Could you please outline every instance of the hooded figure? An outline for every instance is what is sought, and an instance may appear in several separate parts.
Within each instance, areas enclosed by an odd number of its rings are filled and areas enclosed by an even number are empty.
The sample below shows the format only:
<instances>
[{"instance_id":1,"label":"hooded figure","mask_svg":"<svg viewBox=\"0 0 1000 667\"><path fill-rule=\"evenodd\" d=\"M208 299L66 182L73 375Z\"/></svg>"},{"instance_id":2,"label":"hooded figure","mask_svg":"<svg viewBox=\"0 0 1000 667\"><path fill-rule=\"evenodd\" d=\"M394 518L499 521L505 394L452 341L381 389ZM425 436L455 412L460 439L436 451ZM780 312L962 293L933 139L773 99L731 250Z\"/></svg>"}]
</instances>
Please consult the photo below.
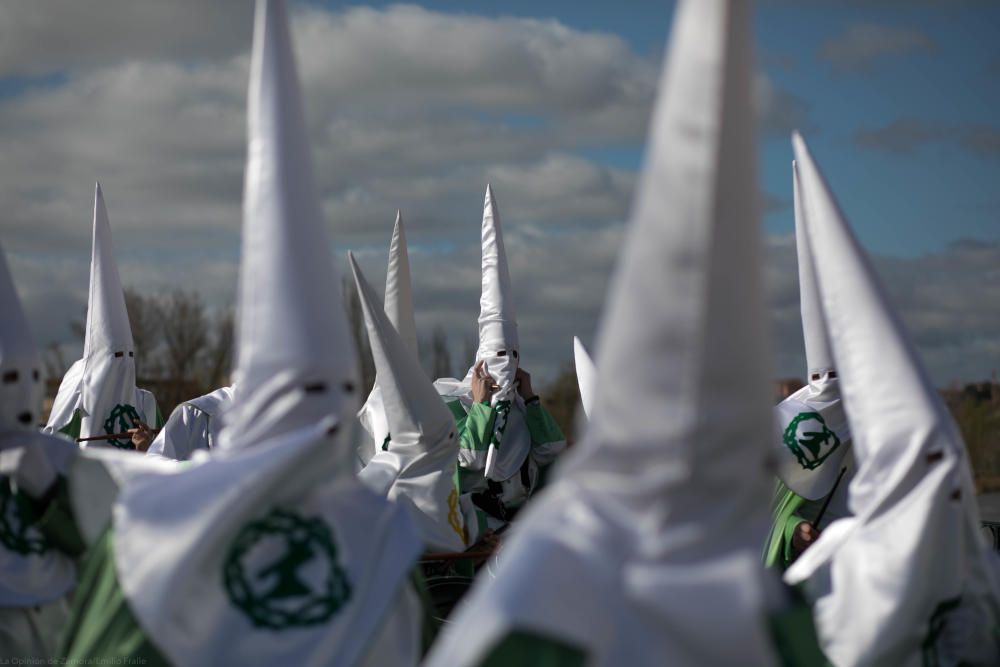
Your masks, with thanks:
<instances>
[{"instance_id":1,"label":"hooded figure","mask_svg":"<svg viewBox=\"0 0 1000 667\"><path fill-rule=\"evenodd\" d=\"M88 555L62 653L69 660L143 658L147 664L415 665L419 657L423 609L407 578L422 544L406 510L366 490L353 475L353 433L357 406L354 355L338 291L327 289L336 276L315 188L284 1L262 0L257 4L248 101L248 146L244 196L235 389L217 448L197 453L190 464L127 477L115 501L111 521Z\"/></svg>"},{"instance_id":2,"label":"hooded figure","mask_svg":"<svg viewBox=\"0 0 1000 667\"><path fill-rule=\"evenodd\" d=\"M385 292L385 313L413 358L418 358L416 328L412 296L411 280L405 231L400 212L397 211L390 247ZM364 430L359 433L358 458L365 466L375 454L387 446L390 433L377 370L375 384L367 400L358 413L359 420Z\"/></svg>"},{"instance_id":3,"label":"hooded figure","mask_svg":"<svg viewBox=\"0 0 1000 667\"><path fill-rule=\"evenodd\" d=\"M785 581L805 585L824 652L835 665L1000 665L996 633L1000 606L992 558L978 537L978 519L963 442L938 392L934 389L900 321L800 136L792 138L801 177L808 245L814 257L817 281L852 433L857 470L849 486L849 505L853 516L834 522L786 572Z\"/></svg>"},{"instance_id":4,"label":"hooded figure","mask_svg":"<svg viewBox=\"0 0 1000 667\"><path fill-rule=\"evenodd\" d=\"M593 398L595 390L596 376L596 369L594 363L587 350L579 338L574 336L574 359L580 397L580 403L585 415L589 419L593 405Z\"/></svg>"},{"instance_id":5,"label":"hooded figure","mask_svg":"<svg viewBox=\"0 0 1000 667\"><path fill-rule=\"evenodd\" d=\"M767 518L767 370L754 145L755 124L751 109L752 58L749 4L741 0L687 0L679 3L651 127L651 137L626 239L608 295L598 337L596 394L587 432L558 470L558 476L517 522L501 552L496 579L480 579L429 655L427 667L522 664L659 666L666 665L778 665L765 622L765 573L759 561L759 540Z\"/></svg>"},{"instance_id":6,"label":"hooded figure","mask_svg":"<svg viewBox=\"0 0 1000 667\"><path fill-rule=\"evenodd\" d=\"M437 551L463 551L466 545L466 533L455 482L458 448L458 440L453 416L440 399L416 358L391 323L352 255L348 253L362 306L377 374L380 379L381 396L390 436L386 447L377 452L357 477L375 491L410 507L426 548Z\"/></svg>"},{"instance_id":7,"label":"hooded figure","mask_svg":"<svg viewBox=\"0 0 1000 667\"><path fill-rule=\"evenodd\" d=\"M134 347L124 296L113 252L109 222L100 183L95 186L91 272L83 358L74 364L65 375L53 404L45 431L49 433L60 432L74 439L125 432L140 421L159 429L163 422L154 397L150 392L136 387ZM125 449L135 449L130 438L122 437L93 443Z\"/></svg>"},{"instance_id":8,"label":"hooded figure","mask_svg":"<svg viewBox=\"0 0 1000 667\"><path fill-rule=\"evenodd\" d=\"M435 382L435 388L448 404L455 416L460 436L460 486L462 492L489 495L479 506L496 520L505 520L508 510L520 507L539 482L542 468L552 462L565 447L565 439L558 426L536 396L524 396L518 380L519 344L510 277L498 210L491 187L487 185L482 222L482 285L479 321L479 343L475 363L462 380L443 378ZM487 404L474 402L471 391L473 377L480 363L482 371L489 375L496 388Z\"/></svg>"},{"instance_id":9,"label":"hooded figure","mask_svg":"<svg viewBox=\"0 0 1000 667\"><path fill-rule=\"evenodd\" d=\"M205 395L184 402L177 406L149 447L147 454L177 460L188 460L196 450L203 449L208 450L217 444L222 426L221 414L229 402L233 394L233 386L225 386Z\"/></svg>"},{"instance_id":10,"label":"hooded figure","mask_svg":"<svg viewBox=\"0 0 1000 667\"><path fill-rule=\"evenodd\" d=\"M55 641L66 619L68 609L64 597L75 583L75 564L49 541L37 526L40 516L27 497L8 476L0 474L0 656L43 659L55 655ZM0 460L7 469L9 460L24 448L67 447L70 443L36 431L44 386L40 371L40 358L32 339L2 251L0 250L0 336Z\"/></svg>"},{"instance_id":11,"label":"hooded figure","mask_svg":"<svg viewBox=\"0 0 1000 667\"><path fill-rule=\"evenodd\" d=\"M850 515L847 503L849 483L854 471L853 458L850 454L850 432L842 402L827 329L823 317L812 254L807 246L804 213L797 169L793 160L793 188L801 315L807 361L808 383L775 407L775 435L772 448L777 464L777 472L780 482L776 488L772 525L764 553L765 565L785 568L797 556L793 537L799 525L805 522L819 531L834 520ZM816 538L811 531L805 538Z\"/></svg>"}]
</instances>

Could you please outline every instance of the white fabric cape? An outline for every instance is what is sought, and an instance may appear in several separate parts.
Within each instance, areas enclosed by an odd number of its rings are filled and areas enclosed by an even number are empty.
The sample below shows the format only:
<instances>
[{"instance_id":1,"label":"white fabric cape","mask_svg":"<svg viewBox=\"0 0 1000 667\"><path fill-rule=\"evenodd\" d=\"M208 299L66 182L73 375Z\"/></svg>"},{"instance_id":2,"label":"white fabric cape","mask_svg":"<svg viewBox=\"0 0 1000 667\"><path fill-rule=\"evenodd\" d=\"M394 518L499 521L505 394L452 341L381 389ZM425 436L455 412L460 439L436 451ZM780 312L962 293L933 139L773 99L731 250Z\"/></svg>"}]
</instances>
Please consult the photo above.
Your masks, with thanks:
<instances>
[{"instance_id":1,"label":"white fabric cape","mask_svg":"<svg viewBox=\"0 0 1000 667\"><path fill-rule=\"evenodd\" d=\"M13 472L18 462L10 458L19 448L36 447L53 451L53 457L73 447L63 439L41 433L23 432L0 432L0 465L5 473L0 475L0 483L4 488L0 490L0 543L0 607L35 607L58 599L70 591L76 582L76 568L74 560L49 544L42 534L31 522L31 516L25 513L11 493L10 479L5 475Z\"/></svg>"},{"instance_id":2,"label":"white fabric cape","mask_svg":"<svg viewBox=\"0 0 1000 667\"><path fill-rule=\"evenodd\" d=\"M176 664L357 664L371 651L376 633L386 622L414 636L398 640L412 652L418 636L411 602L404 603L409 565L420 554L420 541L404 508L380 499L352 479L318 486L306 494L288 481L309 467L330 468L322 463L331 446L329 421L245 450L213 452L204 462L166 480L160 475L142 476L129 481L114 509L115 557L119 581L140 624L160 650ZM328 527L336 555L325 572L320 557L298 571L304 583L320 591L340 574L351 591L332 617L322 623L279 633L254 624L227 593L226 575L236 568L249 580L263 572L281 555L280 545L261 540L241 559L236 553L236 537L256 520L267 518L270 507L285 508L308 523L319 520ZM264 592L251 581L251 593L261 597ZM149 544L159 545L151 558Z\"/></svg>"},{"instance_id":3,"label":"white fabric cape","mask_svg":"<svg viewBox=\"0 0 1000 667\"><path fill-rule=\"evenodd\" d=\"M859 466L848 490L853 517L834 522L784 575L791 585L805 582L824 653L837 665L889 665L956 664L963 659L972 664L995 664L999 657L993 631L998 621L996 587L991 587L990 556L978 538L974 505L967 496L972 489L962 440L938 392L934 389L863 251L857 243L801 137L793 138L801 181L810 250L824 261L815 263L825 317L829 327L844 400L853 433L853 450Z\"/></svg>"},{"instance_id":4,"label":"white fabric cape","mask_svg":"<svg viewBox=\"0 0 1000 667\"><path fill-rule=\"evenodd\" d=\"M211 449L217 442L222 426L221 411L232 396L233 388L227 386L178 405L152 443L147 451L147 455L160 456L177 460L188 460L197 449Z\"/></svg>"},{"instance_id":5,"label":"white fabric cape","mask_svg":"<svg viewBox=\"0 0 1000 667\"><path fill-rule=\"evenodd\" d=\"M392 325L351 254L350 262L358 288L377 372L381 378L391 439L386 450L375 454L366 468L359 473L359 479L375 491L412 508L412 516L427 548L442 551L462 551L466 546L466 533L454 478L459 446L455 423L450 411L441 401L417 360Z\"/></svg>"},{"instance_id":6,"label":"white fabric cape","mask_svg":"<svg viewBox=\"0 0 1000 667\"><path fill-rule=\"evenodd\" d=\"M418 358L416 327L412 296L412 289L405 229L400 214L398 210L390 244L386 279L384 311L413 357ZM381 451L383 444L390 433L377 372L375 384L368 398L357 415L364 431L360 433L359 456L362 464L367 464L375 454Z\"/></svg>"},{"instance_id":7,"label":"white fabric cape","mask_svg":"<svg viewBox=\"0 0 1000 667\"><path fill-rule=\"evenodd\" d=\"M598 378L594 408L585 437L568 456L557 478L514 525L509 543L502 547L496 579L480 579L434 647L426 663L427 667L477 666L495 644L515 629L536 633L580 649L587 665L776 665L765 623L765 576L759 560L759 541L766 525L768 488L766 440L771 419L766 397L767 360L764 331L759 228L756 223L755 126L749 113L752 64L749 4L741 1L687 0L679 3L651 127L652 135L630 225L603 314L597 349Z\"/></svg>"}]
</instances>

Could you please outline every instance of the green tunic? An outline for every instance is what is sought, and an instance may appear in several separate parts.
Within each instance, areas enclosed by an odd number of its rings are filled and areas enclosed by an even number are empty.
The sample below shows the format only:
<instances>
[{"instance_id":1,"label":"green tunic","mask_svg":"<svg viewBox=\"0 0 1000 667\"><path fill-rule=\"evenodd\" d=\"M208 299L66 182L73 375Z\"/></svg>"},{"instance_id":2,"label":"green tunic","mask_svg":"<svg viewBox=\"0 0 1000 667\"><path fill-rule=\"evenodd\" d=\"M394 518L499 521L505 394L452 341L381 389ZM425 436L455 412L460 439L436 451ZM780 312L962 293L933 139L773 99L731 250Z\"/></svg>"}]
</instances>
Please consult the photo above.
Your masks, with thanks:
<instances>
[{"instance_id":1,"label":"green tunic","mask_svg":"<svg viewBox=\"0 0 1000 667\"><path fill-rule=\"evenodd\" d=\"M793 559L792 548L792 536L798 524L805 520L798 512L807 501L796 494L779 481L776 487L772 523L764 551L764 563L766 567L776 567L782 570L786 569L791 563Z\"/></svg>"},{"instance_id":2,"label":"green tunic","mask_svg":"<svg viewBox=\"0 0 1000 667\"><path fill-rule=\"evenodd\" d=\"M85 664L87 659L99 658L125 664L124 658L141 659L141 665L154 666L170 664L146 636L130 608L117 578L113 550L113 536L110 528L91 549L83 562L69 622L63 641L61 655L66 656L68 663Z\"/></svg>"},{"instance_id":3,"label":"green tunic","mask_svg":"<svg viewBox=\"0 0 1000 667\"><path fill-rule=\"evenodd\" d=\"M513 665L520 667L581 667L587 663L586 650L531 631L516 629L504 636L479 663L476 667L507 667ZM830 665L819 645L810 610L796 595L794 602L786 609L770 615L768 621L771 639L781 667L824 667Z\"/></svg>"},{"instance_id":4,"label":"green tunic","mask_svg":"<svg viewBox=\"0 0 1000 667\"><path fill-rule=\"evenodd\" d=\"M459 486L462 493L476 490L484 485L482 470L485 466L486 458L498 410L486 403L473 403L467 410L460 400L451 400L447 404L455 419L459 438ZM565 447L565 437L555 420L539 401L526 405L525 420L531 441L530 455L542 469L554 460Z\"/></svg>"}]
</instances>

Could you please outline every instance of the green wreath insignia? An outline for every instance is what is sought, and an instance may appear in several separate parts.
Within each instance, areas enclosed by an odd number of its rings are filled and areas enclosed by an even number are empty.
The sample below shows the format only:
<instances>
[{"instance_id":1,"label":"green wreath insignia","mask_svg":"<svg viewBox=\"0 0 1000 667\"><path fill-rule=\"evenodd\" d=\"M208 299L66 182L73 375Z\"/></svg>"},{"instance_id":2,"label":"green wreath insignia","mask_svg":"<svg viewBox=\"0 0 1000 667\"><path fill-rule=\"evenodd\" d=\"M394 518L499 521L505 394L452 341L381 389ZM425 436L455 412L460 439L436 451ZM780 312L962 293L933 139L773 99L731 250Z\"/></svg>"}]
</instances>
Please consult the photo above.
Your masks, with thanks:
<instances>
[{"instance_id":1,"label":"green wreath insignia","mask_svg":"<svg viewBox=\"0 0 1000 667\"><path fill-rule=\"evenodd\" d=\"M122 433L130 429L135 428L135 422L141 419L141 418L136 408L128 404L117 404L111 411L109 416L104 423L104 429L106 434ZM120 439L110 439L106 441L113 446L122 449L135 449L130 438L122 440Z\"/></svg>"},{"instance_id":2,"label":"green wreath insignia","mask_svg":"<svg viewBox=\"0 0 1000 667\"><path fill-rule=\"evenodd\" d=\"M48 550L50 545L43 535L33 527L39 518L27 499L21 494L12 491L7 478L0 477L0 543L12 551L24 555L41 554Z\"/></svg>"},{"instance_id":3,"label":"green wreath insignia","mask_svg":"<svg viewBox=\"0 0 1000 667\"><path fill-rule=\"evenodd\" d=\"M338 550L331 530L322 519L305 517L288 510L276 508L264 518L247 523L238 533L227 555L223 568L224 585L231 603L241 610L256 627L277 630L321 624L331 618L349 601L352 591L351 584L338 560ZM250 554L262 550L273 551L276 544L280 549L280 557L267 559L264 565L251 564Z\"/></svg>"},{"instance_id":4,"label":"green wreath insignia","mask_svg":"<svg viewBox=\"0 0 1000 667\"><path fill-rule=\"evenodd\" d=\"M817 412L810 411L800 413L790 421L783 434L783 442L795 456L800 465L805 469L811 470L820 466L841 443L836 433L829 429L821 415ZM805 430L800 438L798 428L801 423L811 421L818 422L822 430Z\"/></svg>"}]
</instances>

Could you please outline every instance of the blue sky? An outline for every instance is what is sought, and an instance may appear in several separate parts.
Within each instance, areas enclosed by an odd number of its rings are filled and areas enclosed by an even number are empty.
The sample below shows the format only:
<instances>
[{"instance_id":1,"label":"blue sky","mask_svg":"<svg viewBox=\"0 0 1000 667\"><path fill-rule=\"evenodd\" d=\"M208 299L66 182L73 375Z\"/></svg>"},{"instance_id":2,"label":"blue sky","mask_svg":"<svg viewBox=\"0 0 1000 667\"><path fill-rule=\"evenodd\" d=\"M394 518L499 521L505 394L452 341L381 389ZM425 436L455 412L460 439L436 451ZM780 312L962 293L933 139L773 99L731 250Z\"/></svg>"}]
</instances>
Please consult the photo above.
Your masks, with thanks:
<instances>
[{"instance_id":1,"label":"blue sky","mask_svg":"<svg viewBox=\"0 0 1000 667\"><path fill-rule=\"evenodd\" d=\"M797 96L807 109L806 138L819 158L864 243L873 251L894 256L915 256L936 250L957 239L1000 240L1000 190L1000 146L994 145L988 156L978 155L949 141L929 141L899 154L860 146L855 137L860 130L882 128L897 120L915 120L948 127L985 126L1000 134L1000 4L984 2L929 3L879 2L853 3L767 2L758 4L756 24L759 65L778 86ZM638 52L659 59L673 9L672 2L597 3L508 1L500 4L475 0L421 2L424 7L450 12L556 20L579 30L612 32L622 37ZM842 37L851 25L868 24L926 35L929 45L903 53L874 54L868 63L852 67L838 66L820 55L823 43ZM768 135L761 144L763 189L775 197L790 203L790 144L786 137ZM641 161L642 142L582 150L583 154L624 168L637 169ZM770 232L787 233L793 229L790 206L767 213L766 226ZM348 5L387 6L392 2L343 3L313 2L331 8Z\"/></svg>"},{"instance_id":2,"label":"blue sky","mask_svg":"<svg viewBox=\"0 0 1000 667\"><path fill-rule=\"evenodd\" d=\"M385 249L396 208L402 208L413 253L414 290L422 336L442 326L456 342L473 335L478 302L478 235L483 187L492 181L508 237L526 355L545 380L570 361L573 334L591 345L641 162L647 122L674 3L493 2L445 0L414 4L292 1L293 24L325 212L340 251L351 248L375 283L384 271ZM757 4L758 95L762 114L759 149L777 375L801 373L802 349L794 259L789 132L801 128L853 227L872 257L937 382L983 378L1000 365L1000 308L1000 254L1000 3L883 0L842 2L774 0ZM93 182L102 180L123 282L148 295L197 290L215 310L232 307L238 259L246 73L252 2L106 0L99 4L39 0L9 7L0 34L0 235L39 342L61 345L71 360L79 347L68 326L85 308Z\"/></svg>"}]
</instances>

